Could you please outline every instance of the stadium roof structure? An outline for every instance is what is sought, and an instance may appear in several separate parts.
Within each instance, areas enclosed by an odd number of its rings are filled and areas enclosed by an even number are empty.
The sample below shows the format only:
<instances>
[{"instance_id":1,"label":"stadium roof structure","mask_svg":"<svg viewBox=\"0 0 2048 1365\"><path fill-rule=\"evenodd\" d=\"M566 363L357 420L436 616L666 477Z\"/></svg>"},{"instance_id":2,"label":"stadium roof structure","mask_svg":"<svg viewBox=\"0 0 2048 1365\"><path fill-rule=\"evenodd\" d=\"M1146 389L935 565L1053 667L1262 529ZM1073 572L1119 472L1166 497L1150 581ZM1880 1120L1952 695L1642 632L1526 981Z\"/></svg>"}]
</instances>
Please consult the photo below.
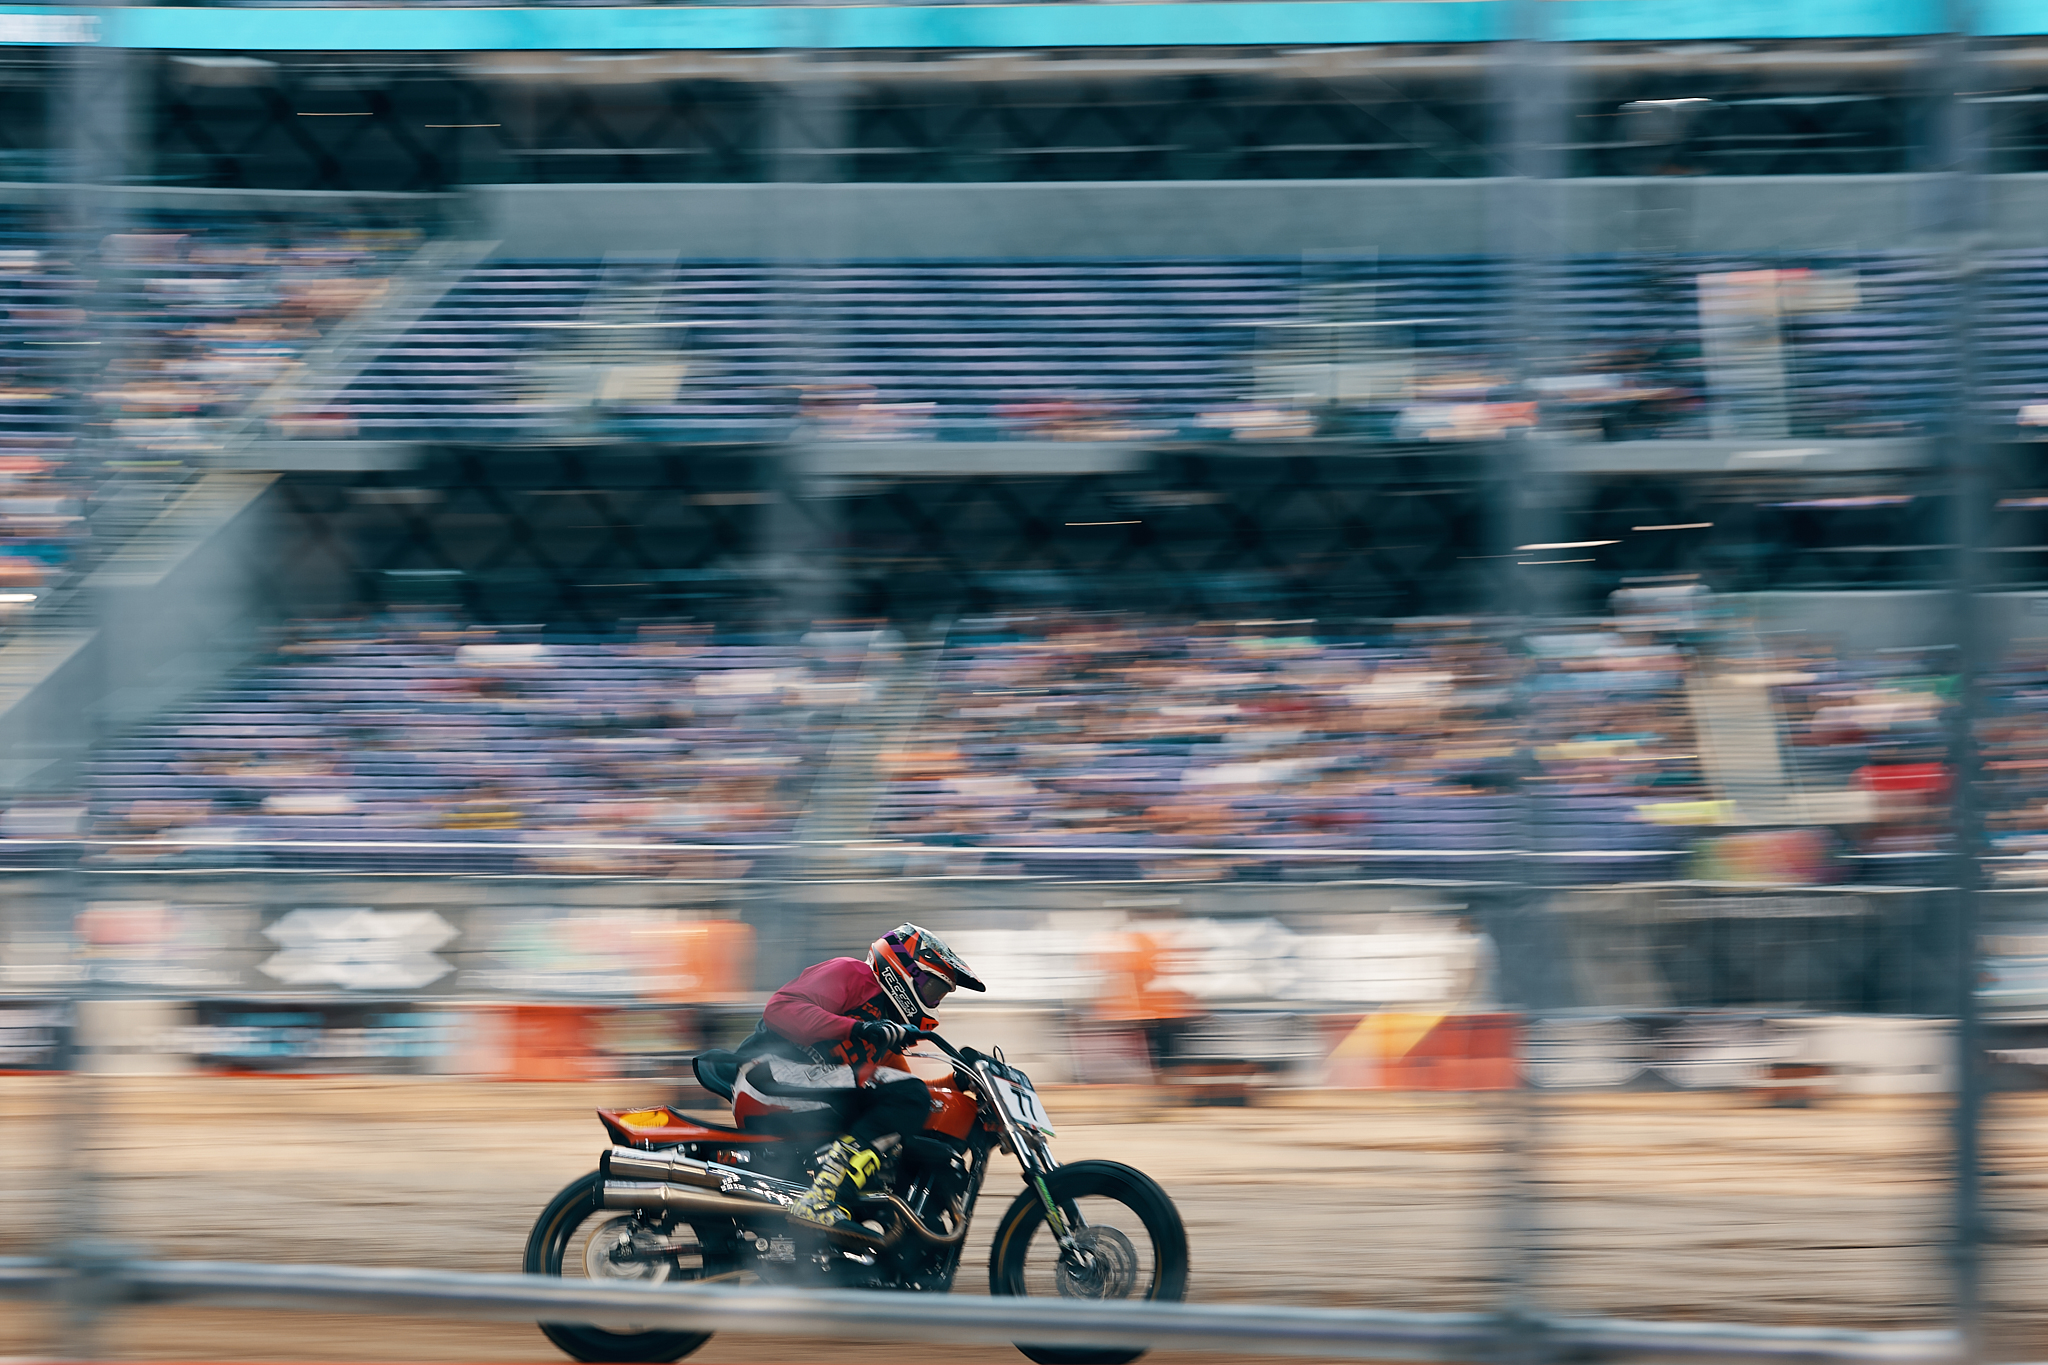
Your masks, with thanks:
<instances>
[{"instance_id":1,"label":"stadium roof structure","mask_svg":"<svg viewBox=\"0 0 2048 1365\"><path fill-rule=\"evenodd\" d=\"M321 51L975 49L1483 43L1517 36L1517 0L1185 0L1181 3L952 5L716 5L573 8L374 8L0 7L0 45L93 45L183 51ZM1940 0L1717 0L1713 5L1662 0L1544 0L1527 8L1545 39L1568 42L1778 41L1904 38L1950 31L1952 10ZM1970 27L1980 37L2048 35L2048 0L1978 0Z\"/></svg>"}]
</instances>

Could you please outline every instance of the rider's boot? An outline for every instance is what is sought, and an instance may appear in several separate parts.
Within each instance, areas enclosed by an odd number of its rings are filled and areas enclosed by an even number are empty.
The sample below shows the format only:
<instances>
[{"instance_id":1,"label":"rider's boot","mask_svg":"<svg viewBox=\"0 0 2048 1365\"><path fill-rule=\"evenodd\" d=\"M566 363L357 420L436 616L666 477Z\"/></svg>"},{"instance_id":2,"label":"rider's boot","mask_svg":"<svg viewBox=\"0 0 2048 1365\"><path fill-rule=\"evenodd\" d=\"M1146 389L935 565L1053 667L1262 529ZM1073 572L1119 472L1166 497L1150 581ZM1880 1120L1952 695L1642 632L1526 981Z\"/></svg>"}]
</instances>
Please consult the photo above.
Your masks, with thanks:
<instances>
[{"instance_id":1,"label":"rider's boot","mask_svg":"<svg viewBox=\"0 0 2048 1365\"><path fill-rule=\"evenodd\" d=\"M862 1227L846 1214L846 1203L880 1166L880 1156L847 1134L839 1138L821 1157L815 1179L807 1194L787 1211L791 1219L834 1231L859 1231Z\"/></svg>"}]
</instances>

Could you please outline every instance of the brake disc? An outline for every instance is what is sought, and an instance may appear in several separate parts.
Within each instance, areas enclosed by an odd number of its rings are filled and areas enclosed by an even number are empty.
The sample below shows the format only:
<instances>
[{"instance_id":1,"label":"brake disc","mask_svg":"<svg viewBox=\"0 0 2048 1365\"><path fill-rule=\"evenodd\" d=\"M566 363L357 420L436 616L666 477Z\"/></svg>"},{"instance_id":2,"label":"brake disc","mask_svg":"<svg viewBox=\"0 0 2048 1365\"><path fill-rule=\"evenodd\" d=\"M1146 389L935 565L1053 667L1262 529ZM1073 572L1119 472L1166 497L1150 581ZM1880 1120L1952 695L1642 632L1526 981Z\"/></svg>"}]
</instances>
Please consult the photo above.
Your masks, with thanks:
<instances>
[{"instance_id":1,"label":"brake disc","mask_svg":"<svg viewBox=\"0 0 2048 1365\"><path fill-rule=\"evenodd\" d=\"M1055 1279L1058 1293L1063 1297L1094 1299L1128 1298L1137 1286L1139 1266L1138 1254L1130 1238L1113 1226L1088 1226L1074 1233L1071 1247L1062 1251Z\"/></svg>"},{"instance_id":2,"label":"brake disc","mask_svg":"<svg viewBox=\"0 0 2048 1365\"><path fill-rule=\"evenodd\" d=\"M586 1275L593 1280L624 1280L659 1283L669 1279L674 1270L674 1263L660 1237L629 1213L605 1221L594 1228L585 1246L583 1258Z\"/></svg>"}]
</instances>

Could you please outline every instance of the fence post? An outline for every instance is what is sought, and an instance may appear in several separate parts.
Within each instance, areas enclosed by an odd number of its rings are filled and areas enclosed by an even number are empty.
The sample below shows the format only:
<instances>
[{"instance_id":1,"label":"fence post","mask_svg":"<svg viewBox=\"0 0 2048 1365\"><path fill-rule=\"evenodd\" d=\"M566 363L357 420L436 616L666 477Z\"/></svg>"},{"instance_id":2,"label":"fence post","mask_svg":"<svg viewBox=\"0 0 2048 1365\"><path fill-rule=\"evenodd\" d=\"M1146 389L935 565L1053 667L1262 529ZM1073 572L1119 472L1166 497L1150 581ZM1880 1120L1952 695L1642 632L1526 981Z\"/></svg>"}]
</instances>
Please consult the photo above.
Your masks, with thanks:
<instances>
[{"instance_id":1,"label":"fence post","mask_svg":"<svg viewBox=\"0 0 2048 1365\"><path fill-rule=\"evenodd\" d=\"M1509 366L1522 400L1529 401L1548 346L1547 285L1561 243L1556 182L1565 171L1561 153L1567 62L1566 49L1550 41L1541 0L1515 0L1506 10L1508 30L1494 45L1491 64L1497 109L1492 239L1505 268ZM1539 1166L1543 1152L1544 1104L1529 1078L1526 1027L1518 1047L1524 1064L1518 1086L1501 1095L1500 1290L1497 1359L1507 1365L1532 1365L1547 1358L1540 1285L1544 1236ZM1568 611L1580 578L1575 567L1518 565L1516 546L1560 540L1561 506L1539 468L1540 448L1532 430L1507 434L1495 478L1497 543L1489 548L1511 616L1506 634L1516 642L1539 630L1547 618ZM1501 894L1501 997L1526 1022L1543 997L1553 943L1540 942L1543 892L1533 848L1534 821L1528 780L1535 766L1526 684L1515 687L1518 730L1515 841L1520 851Z\"/></svg>"},{"instance_id":2,"label":"fence post","mask_svg":"<svg viewBox=\"0 0 2048 1365\"><path fill-rule=\"evenodd\" d=\"M1981 235L1986 225L1983 201L1984 139L1969 92L1980 88L1973 79L1974 0L1947 0L1947 32L1934 40L1928 56L1934 115L1924 151L1925 190L1921 206L1924 225L1946 252L1952 287L1948 330L1955 360L1940 477L1949 502L1950 577L1953 596L1955 699L1950 709L1952 874L1954 890L1945 958L1953 974L1955 1081L1950 1128L1953 1152L1949 1246L1954 1314L1965 1360L1981 1360L1984 1354L1982 1121L1986 1084L1978 977L1982 826L1978 795L1977 724L1981 679L1992 659L1980 602L1987 566L1982 553L1994 491L1988 461L1993 451L1975 402L1980 356L1977 332Z\"/></svg>"},{"instance_id":3,"label":"fence post","mask_svg":"<svg viewBox=\"0 0 2048 1365\"><path fill-rule=\"evenodd\" d=\"M79 347L68 377L73 388L71 457L88 477L101 471L90 467L116 453L111 429L94 420L98 389L110 373L122 329L107 315L121 306L118 293L106 287L113 267L102 243L124 227L125 209L120 192L138 170L135 139L138 54L88 43L68 49L55 114L64 126L52 132L64 151L61 178L70 187L53 208L86 287L99 286L84 305L97 324L95 344ZM103 1108L95 1031L106 1026L106 1017L91 1007L103 991L83 950L84 872L76 843L58 874L72 959L80 969L73 979L57 1139L62 1145L62 1228L53 1251L73 1272L66 1282L56 1348L61 1356L90 1361L106 1357L102 1318L115 1290L113 1257L106 1244L91 1134ZM95 682L76 700L78 749L33 774L36 781L63 780L94 734L104 689ZM90 631L98 624L97 604L89 588L81 591L61 616L44 622Z\"/></svg>"}]
</instances>

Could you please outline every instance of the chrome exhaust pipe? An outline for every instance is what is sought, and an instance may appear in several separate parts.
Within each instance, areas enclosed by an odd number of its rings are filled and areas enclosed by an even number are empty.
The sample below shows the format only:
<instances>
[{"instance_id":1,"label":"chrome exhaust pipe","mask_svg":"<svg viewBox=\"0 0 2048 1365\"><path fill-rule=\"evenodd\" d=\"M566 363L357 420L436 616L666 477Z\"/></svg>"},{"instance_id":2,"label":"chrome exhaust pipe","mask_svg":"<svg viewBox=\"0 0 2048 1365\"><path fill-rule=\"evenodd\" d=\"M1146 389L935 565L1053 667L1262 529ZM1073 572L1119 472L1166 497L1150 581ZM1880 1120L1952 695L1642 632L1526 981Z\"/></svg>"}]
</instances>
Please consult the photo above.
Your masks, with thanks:
<instances>
[{"instance_id":1,"label":"chrome exhaust pipe","mask_svg":"<svg viewBox=\"0 0 2048 1365\"><path fill-rule=\"evenodd\" d=\"M717 1193L698 1187L688 1187L664 1183L605 1180L600 1201L603 1208L668 1211L699 1215L727 1217L744 1221L783 1220L784 1206L772 1202Z\"/></svg>"},{"instance_id":2,"label":"chrome exhaust pipe","mask_svg":"<svg viewBox=\"0 0 2048 1365\"><path fill-rule=\"evenodd\" d=\"M608 1179L635 1181L654 1181L718 1189L730 1183L751 1182L751 1173L671 1152L649 1152L615 1146L599 1156L599 1171Z\"/></svg>"},{"instance_id":3,"label":"chrome exhaust pipe","mask_svg":"<svg viewBox=\"0 0 2048 1365\"><path fill-rule=\"evenodd\" d=\"M677 1154L613 1147L601 1155L599 1166L604 1180L603 1207L615 1209L647 1209L751 1219L784 1215L787 1204L806 1193L805 1187L738 1168ZM859 1210L891 1225L886 1233L842 1231L834 1239L875 1247L889 1247L908 1233L930 1246L946 1248L963 1240L968 1229L965 1221L950 1235L931 1230L899 1196L880 1192L861 1195L854 1201Z\"/></svg>"},{"instance_id":4,"label":"chrome exhaust pipe","mask_svg":"<svg viewBox=\"0 0 2048 1365\"><path fill-rule=\"evenodd\" d=\"M603 1208L666 1211L685 1215L725 1217L757 1227L767 1224L786 1225L787 1207L777 1203L717 1193L701 1188L660 1183L605 1181L600 1201ZM904 1225L901 1219L884 1235L866 1229L842 1231L826 1234L835 1242L875 1249L891 1246L903 1235Z\"/></svg>"}]
</instances>

